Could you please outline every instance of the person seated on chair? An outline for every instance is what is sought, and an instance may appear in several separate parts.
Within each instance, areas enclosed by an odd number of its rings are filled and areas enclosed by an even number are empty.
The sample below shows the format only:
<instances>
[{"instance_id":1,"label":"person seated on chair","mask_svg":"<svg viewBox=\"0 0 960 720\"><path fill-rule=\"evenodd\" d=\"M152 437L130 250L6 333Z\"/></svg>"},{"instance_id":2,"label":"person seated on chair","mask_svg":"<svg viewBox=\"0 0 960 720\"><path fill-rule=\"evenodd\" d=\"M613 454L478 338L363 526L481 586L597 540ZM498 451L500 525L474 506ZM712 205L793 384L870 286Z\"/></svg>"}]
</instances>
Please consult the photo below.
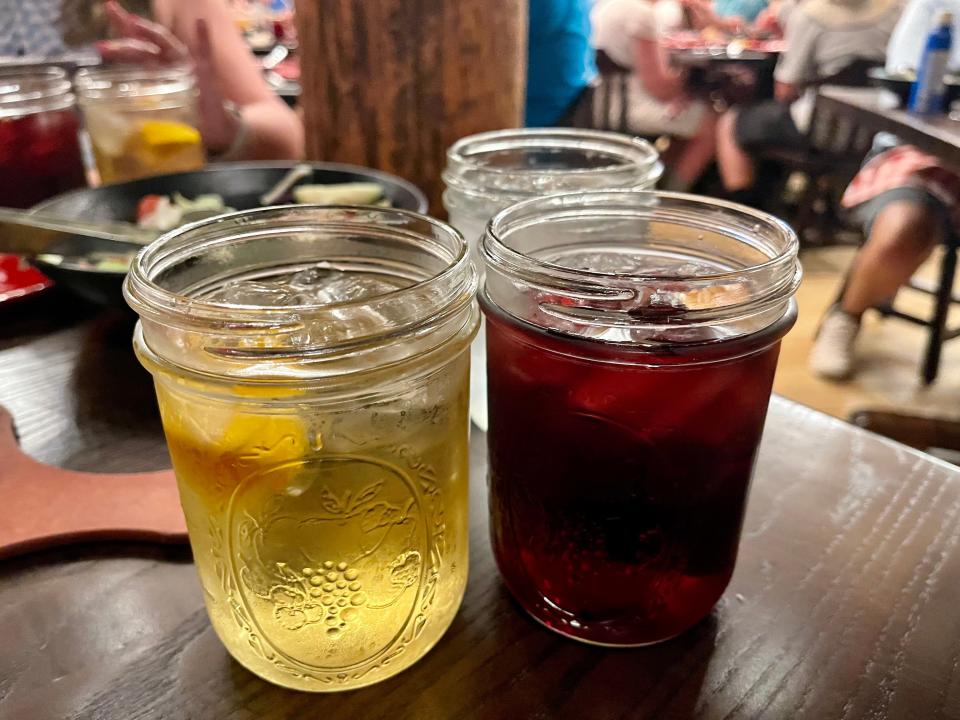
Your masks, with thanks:
<instances>
[{"instance_id":1,"label":"person seated on chair","mask_svg":"<svg viewBox=\"0 0 960 720\"><path fill-rule=\"evenodd\" d=\"M200 128L208 153L217 161L299 159L304 154L304 126L298 115L276 95L266 82L257 62L238 34L226 4L220 0L151 0L152 20L129 12L115 0L103 3L103 12L114 34L114 38L96 43L104 62L149 65L193 65L198 81Z\"/></svg>"},{"instance_id":2,"label":"person seated on chair","mask_svg":"<svg viewBox=\"0 0 960 720\"><path fill-rule=\"evenodd\" d=\"M845 193L842 204L851 208L863 223L867 240L856 257L840 297L822 320L810 357L810 368L821 377L837 380L850 378L855 372L855 344L863 313L870 308L889 302L937 246L955 233L960 217L960 170L947 167L937 158L899 141L895 136L884 133L875 138L873 150ZM913 0L906 8L890 40L885 68L891 73L917 69L926 38L939 13L945 10L954 13L955 36L960 36L960 0ZM955 44L948 64L951 69L960 70L960 44Z\"/></svg>"},{"instance_id":3,"label":"person seated on chair","mask_svg":"<svg viewBox=\"0 0 960 720\"><path fill-rule=\"evenodd\" d=\"M304 130L302 121L268 86L259 65L238 34L224 0L122 0L137 15L114 0L25 0L0 4L0 16L7 24L0 29L0 66L14 57L77 61L87 64L98 56L107 63L148 65L192 65L197 75L199 98L199 123L207 151L217 160L299 159L303 154ZM112 29L112 39L105 39Z\"/></svg>"},{"instance_id":4,"label":"person seated on chair","mask_svg":"<svg viewBox=\"0 0 960 720\"><path fill-rule=\"evenodd\" d=\"M750 204L756 204L754 153L767 148L794 148L803 146L816 98L814 86L817 82L836 74L859 59L882 61L884 49L902 10L899 0L806 0L790 10L785 29L786 48L775 69L776 98L741 108L733 108L722 116L718 122L717 155L722 182L731 199Z\"/></svg>"},{"instance_id":5,"label":"person seated on chair","mask_svg":"<svg viewBox=\"0 0 960 720\"><path fill-rule=\"evenodd\" d=\"M629 87L626 114L628 130L639 135L651 136L668 134L683 139L681 150L671 162L664 184L667 189L686 190L693 186L714 156L715 116L711 108L704 102L691 99L685 92L684 75L671 67L665 50L657 40L663 34L681 26L684 16L680 5L672 0L602 0L595 5L591 15L594 48L605 53L612 62L632 72ZM609 109L612 116L619 117L624 98L611 98ZM609 119L596 117L603 109L596 103L594 109L595 125L602 127Z\"/></svg>"},{"instance_id":6,"label":"person seated on chair","mask_svg":"<svg viewBox=\"0 0 960 720\"><path fill-rule=\"evenodd\" d=\"M528 48L527 89L525 107L525 125L530 127L565 126L578 114L578 107L589 100L589 89L597 73L593 50L590 46L590 0L530 0L528 10Z\"/></svg>"},{"instance_id":7,"label":"person seated on chair","mask_svg":"<svg viewBox=\"0 0 960 720\"><path fill-rule=\"evenodd\" d=\"M684 8L693 30L701 30L711 28L735 34L739 34L753 30L762 19L771 15L775 17L781 0L679 0Z\"/></svg>"}]
</instances>

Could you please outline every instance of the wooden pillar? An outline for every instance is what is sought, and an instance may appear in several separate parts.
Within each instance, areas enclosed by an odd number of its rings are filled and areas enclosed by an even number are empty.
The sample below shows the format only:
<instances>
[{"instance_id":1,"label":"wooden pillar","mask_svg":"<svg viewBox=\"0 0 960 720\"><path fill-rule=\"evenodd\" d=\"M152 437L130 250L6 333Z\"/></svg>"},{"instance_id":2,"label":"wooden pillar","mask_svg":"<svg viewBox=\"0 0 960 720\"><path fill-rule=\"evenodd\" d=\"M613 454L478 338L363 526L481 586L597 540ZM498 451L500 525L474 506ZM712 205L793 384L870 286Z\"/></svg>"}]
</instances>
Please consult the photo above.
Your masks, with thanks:
<instances>
[{"instance_id":1,"label":"wooden pillar","mask_svg":"<svg viewBox=\"0 0 960 720\"><path fill-rule=\"evenodd\" d=\"M433 213L441 212L442 174L446 148L458 138L481 131L521 126L525 80L527 0L297 0L297 20L302 62L302 104L306 128L308 158L364 165L392 172L413 182L427 192Z\"/></svg>"}]
</instances>

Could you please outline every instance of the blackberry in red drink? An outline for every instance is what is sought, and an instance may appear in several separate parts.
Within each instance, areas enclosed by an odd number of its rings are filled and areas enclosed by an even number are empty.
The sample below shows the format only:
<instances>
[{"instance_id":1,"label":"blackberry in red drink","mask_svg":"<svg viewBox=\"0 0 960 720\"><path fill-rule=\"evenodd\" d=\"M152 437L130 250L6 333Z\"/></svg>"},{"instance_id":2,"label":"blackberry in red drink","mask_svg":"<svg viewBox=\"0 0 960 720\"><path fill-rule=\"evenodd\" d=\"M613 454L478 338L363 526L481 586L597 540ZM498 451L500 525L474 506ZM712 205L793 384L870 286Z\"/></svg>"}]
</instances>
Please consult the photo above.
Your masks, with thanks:
<instances>
[{"instance_id":1,"label":"blackberry in red drink","mask_svg":"<svg viewBox=\"0 0 960 720\"><path fill-rule=\"evenodd\" d=\"M707 615L726 587L733 571L750 478L767 408L781 339L796 319L792 295L799 280L796 236L779 221L743 207L687 196L627 191L558 196L519 204L495 217L483 242L488 275L481 303L487 318L491 530L496 558L507 586L523 607L546 626L578 639L610 645L645 645L677 635Z\"/></svg>"}]
</instances>

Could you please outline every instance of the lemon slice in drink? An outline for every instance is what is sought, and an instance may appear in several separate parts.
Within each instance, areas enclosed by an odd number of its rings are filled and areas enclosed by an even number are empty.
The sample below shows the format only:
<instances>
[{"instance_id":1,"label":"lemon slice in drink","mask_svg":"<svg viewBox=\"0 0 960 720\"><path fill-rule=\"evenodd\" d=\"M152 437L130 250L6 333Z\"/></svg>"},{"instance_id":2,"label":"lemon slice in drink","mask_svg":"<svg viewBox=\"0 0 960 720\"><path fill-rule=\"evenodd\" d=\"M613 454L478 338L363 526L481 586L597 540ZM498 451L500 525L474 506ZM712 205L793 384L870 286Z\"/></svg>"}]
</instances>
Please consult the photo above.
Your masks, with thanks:
<instances>
[{"instance_id":1,"label":"lemon slice in drink","mask_svg":"<svg viewBox=\"0 0 960 720\"><path fill-rule=\"evenodd\" d=\"M187 147L196 145L201 142L201 136L197 129L187 124L179 122L158 120L148 120L140 124L139 131L139 138L142 143L154 151L166 150L172 152Z\"/></svg>"},{"instance_id":2,"label":"lemon slice in drink","mask_svg":"<svg viewBox=\"0 0 960 720\"><path fill-rule=\"evenodd\" d=\"M162 382L157 388L168 444L180 482L210 501L223 501L241 483L269 470L270 481L278 492L285 490L301 469L298 462L310 453L306 423L288 407L271 413L269 408L260 405L248 407L241 401L234 404L206 403L175 391L170 393ZM300 393L286 389L235 387L232 391L241 398L278 398Z\"/></svg>"}]
</instances>

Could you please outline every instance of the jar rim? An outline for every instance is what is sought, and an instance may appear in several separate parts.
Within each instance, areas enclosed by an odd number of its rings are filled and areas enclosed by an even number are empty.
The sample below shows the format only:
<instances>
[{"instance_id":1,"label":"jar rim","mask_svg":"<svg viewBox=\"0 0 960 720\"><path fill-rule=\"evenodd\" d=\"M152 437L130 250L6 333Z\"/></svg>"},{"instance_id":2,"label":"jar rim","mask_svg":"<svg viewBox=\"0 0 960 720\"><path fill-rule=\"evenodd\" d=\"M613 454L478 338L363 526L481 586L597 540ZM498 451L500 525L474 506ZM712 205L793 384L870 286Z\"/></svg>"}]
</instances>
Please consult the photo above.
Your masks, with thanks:
<instances>
[{"instance_id":1,"label":"jar rim","mask_svg":"<svg viewBox=\"0 0 960 720\"><path fill-rule=\"evenodd\" d=\"M286 358L323 359L356 353L426 331L455 320L473 301L478 280L464 238L454 228L427 216L407 210L361 206L287 205L235 212L183 226L164 235L137 254L123 287L128 304L145 320L174 329L217 337L223 346L258 335L271 336L275 341L235 355L249 360ZM275 306L214 301L202 297L237 276L224 272L216 278L219 285L192 285L181 292L164 286L157 278L177 268L189 267L201 254L230 261L230 249L247 242L276 242L283 238L304 238L307 243L323 237L360 238L371 243L396 241L434 259L411 284L390 291L369 293L360 298L331 302L310 302ZM380 325L356 328L341 320L353 311L389 308L396 309ZM305 327L326 327L339 321L343 326L339 334L332 331L317 339L300 337ZM326 261L320 253L307 260L278 266L284 273L304 269ZM258 270L250 263L230 269L245 273ZM253 279L270 276L241 275Z\"/></svg>"},{"instance_id":2,"label":"jar rim","mask_svg":"<svg viewBox=\"0 0 960 720\"><path fill-rule=\"evenodd\" d=\"M72 85L65 71L58 67L49 67L22 69L13 67L0 70L0 119L16 117L47 111L64 109L72 106L75 102L75 97L72 92Z\"/></svg>"},{"instance_id":3,"label":"jar rim","mask_svg":"<svg viewBox=\"0 0 960 720\"><path fill-rule=\"evenodd\" d=\"M174 65L159 67L149 67L133 65L115 65L84 68L76 72L75 85L82 101L121 100L147 96L163 97L196 90L196 78L192 64L183 63Z\"/></svg>"},{"instance_id":4,"label":"jar rim","mask_svg":"<svg viewBox=\"0 0 960 720\"><path fill-rule=\"evenodd\" d=\"M599 324L610 321L622 326L639 327L692 326L741 320L786 307L798 287L802 274L797 255L800 241L787 223L769 214L736 203L695 195L656 191L626 190L603 190L561 194L524 201L501 211L490 220L481 241L481 252L487 268L488 287L492 272L536 289L558 294L581 315L577 320L589 324L591 316ZM755 243L748 246L767 254L767 259L744 266L710 272L655 272L582 269L527 254L510 245L509 236L537 224L576 219L586 212L608 223L616 219L654 220L702 230L716 236L748 243L750 235L767 238L759 249ZM680 284L687 292L736 287L746 291L724 295L698 307L678 302L674 307L657 307L657 312L644 316L640 299L667 295ZM632 306L634 315L623 309Z\"/></svg>"},{"instance_id":5,"label":"jar rim","mask_svg":"<svg viewBox=\"0 0 960 720\"><path fill-rule=\"evenodd\" d=\"M597 179L599 187L649 188L660 178L664 169L656 150L647 140L615 132L574 128L516 128L478 133L457 140L447 151L447 166L442 175L445 185L467 195L484 199L494 199L499 196L508 195L519 198L544 195L542 188L522 188L503 182L510 177L541 178L547 183L568 178L572 181L571 191L593 178ZM503 151L575 151L597 153L611 158L611 164L591 167L547 167L529 168L490 165L482 159ZM553 192L563 191L563 186Z\"/></svg>"}]
</instances>

